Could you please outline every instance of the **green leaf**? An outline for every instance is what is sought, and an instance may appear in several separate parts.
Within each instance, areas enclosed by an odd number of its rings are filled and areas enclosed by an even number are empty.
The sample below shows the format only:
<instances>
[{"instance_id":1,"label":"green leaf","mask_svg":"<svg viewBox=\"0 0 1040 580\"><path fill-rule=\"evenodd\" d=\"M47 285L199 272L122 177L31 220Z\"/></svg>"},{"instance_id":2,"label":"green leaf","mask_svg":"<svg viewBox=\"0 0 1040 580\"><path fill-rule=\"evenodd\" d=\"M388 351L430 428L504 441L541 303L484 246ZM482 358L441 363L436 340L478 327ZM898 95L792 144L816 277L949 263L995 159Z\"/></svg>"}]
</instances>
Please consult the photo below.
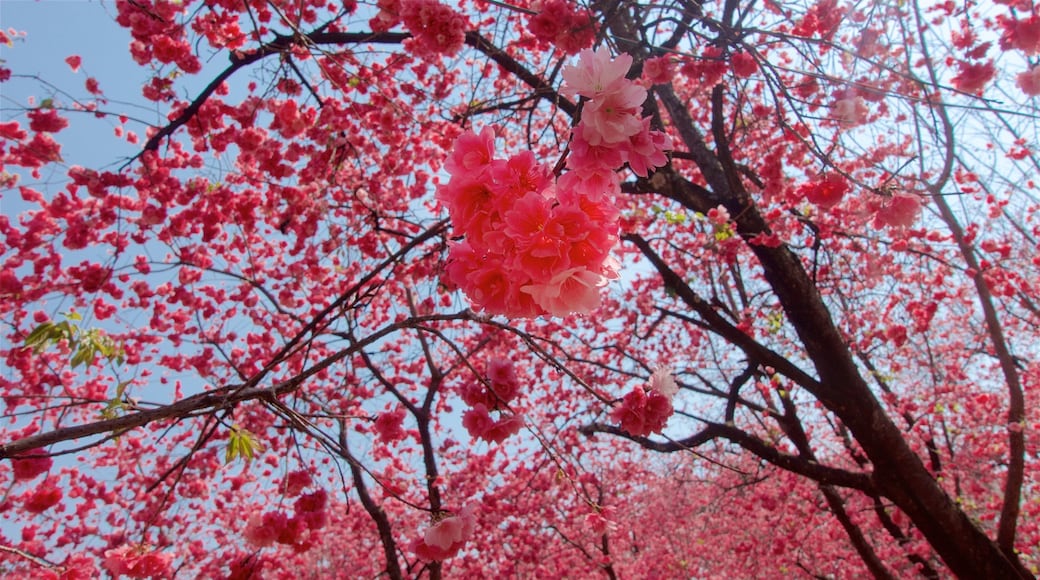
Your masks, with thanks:
<instances>
[{"instance_id":1,"label":"green leaf","mask_svg":"<svg viewBox=\"0 0 1040 580\"><path fill-rule=\"evenodd\" d=\"M124 397L126 389L131 383L131 381L123 381L118 384L116 390L114 397L107 402L106 408L102 410L101 415L103 419L113 419L118 417L126 408L124 401Z\"/></svg>"},{"instance_id":2,"label":"green leaf","mask_svg":"<svg viewBox=\"0 0 1040 580\"><path fill-rule=\"evenodd\" d=\"M259 444L255 439L252 433L246 430L232 426L229 435L228 444L225 455L225 463L229 463L238 458L242 458L247 462L253 459L260 448Z\"/></svg>"},{"instance_id":3,"label":"green leaf","mask_svg":"<svg viewBox=\"0 0 1040 580\"><path fill-rule=\"evenodd\" d=\"M34 347L34 351L38 353L45 349L49 342L54 341L55 331L55 325L50 322L44 322L31 331L25 340L25 347Z\"/></svg>"}]
</instances>

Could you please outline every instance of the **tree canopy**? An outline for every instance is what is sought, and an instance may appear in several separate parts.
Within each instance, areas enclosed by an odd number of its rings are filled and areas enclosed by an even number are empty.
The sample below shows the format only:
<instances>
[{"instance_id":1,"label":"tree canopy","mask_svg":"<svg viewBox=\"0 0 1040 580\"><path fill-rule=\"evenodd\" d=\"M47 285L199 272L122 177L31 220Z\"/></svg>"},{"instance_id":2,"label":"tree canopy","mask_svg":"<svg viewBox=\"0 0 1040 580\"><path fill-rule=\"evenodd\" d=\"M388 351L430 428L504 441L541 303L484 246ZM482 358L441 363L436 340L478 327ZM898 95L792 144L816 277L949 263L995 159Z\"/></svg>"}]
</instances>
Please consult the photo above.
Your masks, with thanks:
<instances>
[{"instance_id":1,"label":"tree canopy","mask_svg":"<svg viewBox=\"0 0 1040 580\"><path fill-rule=\"evenodd\" d=\"M86 71L106 65L72 53L65 61L83 84L65 87L0 63L0 89L17 84L35 97L5 101L0 130L0 319L3 323L0 569L6 574L53 578L280 577L594 577L1031 578L1040 573L1040 219L1036 180L1040 164L1040 9L1030 0L946 2L517 0L118 0L109 7L139 68L140 95L112 94ZM96 148L136 152L99 167L76 166L61 157L70 121L98 119ZM7 30L0 42L17 51L20 31Z\"/></svg>"}]
</instances>

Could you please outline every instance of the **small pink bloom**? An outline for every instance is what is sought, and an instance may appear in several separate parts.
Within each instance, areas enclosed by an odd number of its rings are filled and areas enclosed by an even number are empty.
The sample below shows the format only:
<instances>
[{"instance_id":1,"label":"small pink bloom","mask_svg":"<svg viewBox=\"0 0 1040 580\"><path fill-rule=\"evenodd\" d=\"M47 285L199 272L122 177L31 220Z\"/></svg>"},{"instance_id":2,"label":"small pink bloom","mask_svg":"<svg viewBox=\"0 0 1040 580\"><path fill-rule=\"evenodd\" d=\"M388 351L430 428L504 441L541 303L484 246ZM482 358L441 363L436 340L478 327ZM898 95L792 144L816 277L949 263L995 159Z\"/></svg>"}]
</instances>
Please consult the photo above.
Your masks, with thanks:
<instances>
[{"instance_id":1,"label":"small pink bloom","mask_svg":"<svg viewBox=\"0 0 1040 580\"><path fill-rule=\"evenodd\" d=\"M799 192L803 195L812 203L823 208L830 208L838 204L849 190L849 185L844 179L837 175L828 175L817 181L808 183L799 186Z\"/></svg>"},{"instance_id":2,"label":"small pink bloom","mask_svg":"<svg viewBox=\"0 0 1040 580\"><path fill-rule=\"evenodd\" d=\"M874 219L874 226L879 228L886 226L896 228L905 228L913 225L921 211L921 204L917 197L913 195L898 193L883 200L876 212Z\"/></svg>"},{"instance_id":3,"label":"small pink bloom","mask_svg":"<svg viewBox=\"0 0 1040 580\"><path fill-rule=\"evenodd\" d=\"M625 158L633 172L642 177L647 177L651 168L661 167L667 164L668 160L664 152L672 147L671 139L664 133L650 130L650 117L643 119L641 131L632 136L622 148L625 154Z\"/></svg>"},{"instance_id":4,"label":"small pink bloom","mask_svg":"<svg viewBox=\"0 0 1040 580\"><path fill-rule=\"evenodd\" d=\"M625 76L632 65L632 57L626 54L619 55L616 59L612 59L608 48L602 46L594 52L587 49L580 52L577 64L565 66L562 73L565 83L562 91L565 96L571 97L578 95L593 99L604 93L614 90L616 86L625 81Z\"/></svg>"},{"instance_id":5,"label":"small pink bloom","mask_svg":"<svg viewBox=\"0 0 1040 580\"><path fill-rule=\"evenodd\" d=\"M758 70L758 65L753 56L743 51L736 51L731 56L731 63L733 72L736 76L745 78L749 77Z\"/></svg>"},{"instance_id":6,"label":"small pink bloom","mask_svg":"<svg viewBox=\"0 0 1040 580\"><path fill-rule=\"evenodd\" d=\"M488 371L488 379L490 383L496 399L506 404L513 400L517 395L519 390L519 383L511 360L497 358L490 361Z\"/></svg>"},{"instance_id":7,"label":"small pink bloom","mask_svg":"<svg viewBox=\"0 0 1040 580\"><path fill-rule=\"evenodd\" d=\"M71 55L65 59L65 61L74 73L78 71L81 65L81 57L77 55Z\"/></svg>"},{"instance_id":8,"label":"small pink bloom","mask_svg":"<svg viewBox=\"0 0 1040 580\"><path fill-rule=\"evenodd\" d=\"M412 543L412 549L420 559L428 561L440 561L454 556L462 547L473 533L476 526L475 508L469 504L456 515L442 518L433 525L424 533L422 538Z\"/></svg>"},{"instance_id":9,"label":"small pink bloom","mask_svg":"<svg viewBox=\"0 0 1040 580\"><path fill-rule=\"evenodd\" d=\"M952 84L959 90L968 93L977 94L981 93L986 84L993 78L996 72L993 62L988 62L979 64L964 62L959 63L960 72L952 80Z\"/></svg>"},{"instance_id":10,"label":"small pink bloom","mask_svg":"<svg viewBox=\"0 0 1040 580\"><path fill-rule=\"evenodd\" d=\"M482 403L478 403L471 409L466 411L463 416L462 423L472 437L477 438L482 438L487 431L492 428L494 421L490 415L487 407Z\"/></svg>"},{"instance_id":11,"label":"small pink bloom","mask_svg":"<svg viewBox=\"0 0 1040 580\"><path fill-rule=\"evenodd\" d=\"M284 486L284 492L287 497L296 497L306 488L311 485L312 481L311 475L308 471L300 470L291 472L286 476Z\"/></svg>"},{"instance_id":12,"label":"small pink bloom","mask_svg":"<svg viewBox=\"0 0 1040 580\"><path fill-rule=\"evenodd\" d=\"M400 440L404 438L406 433L403 427L403 423L406 413L403 408L398 408L392 411L380 413L373 425L374 429L382 442L387 443L392 443Z\"/></svg>"},{"instance_id":13,"label":"small pink bloom","mask_svg":"<svg viewBox=\"0 0 1040 580\"><path fill-rule=\"evenodd\" d=\"M479 135L471 131L465 132L456 139L452 154L445 163L445 168L451 175L465 175L475 178L481 173L489 168L494 158L495 152L495 134L493 126L484 126Z\"/></svg>"},{"instance_id":14,"label":"small pink bloom","mask_svg":"<svg viewBox=\"0 0 1040 580\"><path fill-rule=\"evenodd\" d=\"M854 96L839 99L831 105L831 117L842 123L852 125L857 125L863 123L867 118L870 112L865 100L862 96Z\"/></svg>"},{"instance_id":15,"label":"small pink bloom","mask_svg":"<svg viewBox=\"0 0 1040 580\"><path fill-rule=\"evenodd\" d=\"M34 479L39 475L46 472L51 468L53 461L50 457L44 456L38 457L17 457L12 460L15 481L26 481ZM45 452L41 449L35 449L25 453L25 455L34 455L38 454L43 455Z\"/></svg>"},{"instance_id":16,"label":"small pink bloom","mask_svg":"<svg viewBox=\"0 0 1040 580\"><path fill-rule=\"evenodd\" d=\"M656 391L663 395L670 401L679 390L678 385L674 379L670 368L666 366L656 369L652 374L650 380L650 389Z\"/></svg>"},{"instance_id":17,"label":"small pink bloom","mask_svg":"<svg viewBox=\"0 0 1040 580\"><path fill-rule=\"evenodd\" d=\"M537 304L550 314L562 317L571 314L587 314L599 306L600 302L599 288L605 284L605 279L599 274L583 268L571 268L556 275L546 284L530 284L522 287L521 291L530 295Z\"/></svg>"},{"instance_id":18,"label":"small pink bloom","mask_svg":"<svg viewBox=\"0 0 1040 580\"><path fill-rule=\"evenodd\" d=\"M674 411L669 398L657 390L646 391L643 387L638 386L623 397L622 402L612 413L614 420L619 422L621 429L634 436L647 436L655 432L661 432L664 428L668 419Z\"/></svg>"},{"instance_id":19,"label":"small pink bloom","mask_svg":"<svg viewBox=\"0 0 1040 580\"><path fill-rule=\"evenodd\" d=\"M664 56L645 60L643 67L643 80L647 85L662 84L669 82L675 74L675 67L671 57Z\"/></svg>"},{"instance_id":20,"label":"small pink bloom","mask_svg":"<svg viewBox=\"0 0 1040 580\"><path fill-rule=\"evenodd\" d=\"M646 99L646 89L634 84L624 84L617 90L608 92L587 103L583 111L582 123L586 125L584 136L590 145L611 144L622 143L642 130L643 122L638 109Z\"/></svg>"},{"instance_id":21,"label":"small pink bloom","mask_svg":"<svg viewBox=\"0 0 1040 580\"><path fill-rule=\"evenodd\" d=\"M25 510L31 513L38 514L48 510L61 502L63 495L61 489L48 479L38 487L34 491L26 500L24 504Z\"/></svg>"},{"instance_id":22,"label":"small pink bloom","mask_svg":"<svg viewBox=\"0 0 1040 580\"><path fill-rule=\"evenodd\" d=\"M1023 92L1028 95L1035 96L1040 95L1040 66L1034 66L1033 68L1017 75L1016 79L1016 83Z\"/></svg>"}]
</instances>

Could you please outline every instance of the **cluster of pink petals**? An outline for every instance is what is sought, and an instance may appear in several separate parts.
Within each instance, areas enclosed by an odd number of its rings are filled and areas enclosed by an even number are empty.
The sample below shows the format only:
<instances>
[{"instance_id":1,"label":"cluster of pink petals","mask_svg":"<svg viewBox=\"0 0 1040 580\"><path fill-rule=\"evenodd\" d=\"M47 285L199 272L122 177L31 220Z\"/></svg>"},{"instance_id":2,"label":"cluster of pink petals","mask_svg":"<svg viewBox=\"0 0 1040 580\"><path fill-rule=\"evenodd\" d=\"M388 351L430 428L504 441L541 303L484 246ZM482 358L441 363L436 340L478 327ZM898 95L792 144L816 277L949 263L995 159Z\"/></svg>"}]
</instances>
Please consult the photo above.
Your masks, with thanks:
<instances>
[{"instance_id":1,"label":"cluster of pink petals","mask_svg":"<svg viewBox=\"0 0 1040 580\"><path fill-rule=\"evenodd\" d=\"M566 54L575 54L595 41L596 29L595 23L590 13L580 8L574 3L567 0L545 0L541 4L539 13L532 18L529 24L529 29L543 48L555 47Z\"/></svg>"},{"instance_id":2,"label":"cluster of pink petals","mask_svg":"<svg viewBox=\"0 0 1040 580\"><path fill-rule=\"evenodd\" d=\"M312 533L323 528L327 523L326 505L327 501L327 493L323 488L311 493L301 495L294 504L294 515L290 517L279 511L268 512L262 515L254 514L248 519L243 534L248 542L257 547L266 547L277 543L291 546L298 552L305 552L313 546Z\"/></svg>"},{"instance_id":3,"label":"cluster of pink petals","mask_svg":"<svg viewBox=\"0 0 1040 580\"><path fill-rule=\"evenodd\" d=\"M898 229L911 227L917 219L922 209L919 197L909 194L897 193L890 196L876 196L870 205L870 209L874 211L874 217L873 224L875 228L889 227Z\"/></svg>"},{"instance_id":4,"label":"cluster of pink petals","mask_svg":"<svg viewBox=\"0 0 1040 580\"><path fill-rule=\"evenodd\" d=\"M950 80L955 88L966 93L979 94L983 91L984 87L992 80L996 73L996 69L993 62L989 61L982 63L974 63L963 61L958 63L959 69L959 73Z\"/></svg>"},{"instance_id":5,"label":"cluster of pink petals","mask_svg":"<svg viewBox=\"0 0 1040 580\"><path fill-rule=\"evenodd\" d=\"M557 316L588 313L600 305L600 287L616 275L616 264L609 254L618 239L618 211L613 199L620 188L617 170L627 163L634 172L645 177L651 169L668 163L664 150L671 146L667 135L650 129L650 119L640 116L640 108L647 95L646 89L625 77L632 63L628 54L612 59L605 47L597 51L583 50L576 65L565 67L563 93L587 98L580 123L573 129L566 174L558 179L527 150L503 160L495 157L494 130L486 126L480 134L468 132L460 136L445 167L453 178L438 190L437 197L448 208L455 236L464 239L452 245L447 274L448 281L461 288L478 310L512 317Z\"/></svg>"},{"instance_id":6,"label":"cluster of pink petals","mask_svg":"<svg viewBox=\"0 0 1040 580\"><path fill-rule=\"evenodd\" d=\"M599 305L599 288L612 273L607 255L617 240L617 210L610 198L595 199L578 191L563 191L556 185L548 168L536 162L532 153L527 150L506 160L494 158L494 130L486 127L479 135L469 132L457 139L453 154L445 166L453 178L438 190L438 199L448 207L455 235L465 238L452 246L447 275L451 282L462 289L476 308L490 313L516 317L532 317L544 314L563 316L573 313L587 313Z\"/></svg>"},{"instance_id":7,"label":"cluster of pink petals","mask_svg":"<svg viewBox=\"0 0 1040 580\"><path fill-rule=\"evenodd\" d=\"M417 538L410 546L412 551L420 559L424 561L440 561L454 556L472 535L476 526L475 508L469 504L456 515L441 518L425 532L422 538Z\"/></svg>"},{"instance_id":8,"label":"cluster of pink petals","mask_svg":"<svg viewBox=\"0 0 1040 580\"><path fill-rule=\"evenodd\" d=\"M580 52L578 63L564 68L563 77L566 83L562 92L568 96L579 95L587 99L582 112L582 121L572 132L571 151L567 164L569 169L581 175L588 173L594 176L601 171L613 171L625 163L638 175L645 177L651 168L663 166L667 161L664 151L672 146L670 140L664 133L650 130L650 119L641 117L641 107L647 96L647 89L626 76L633 60L628 54L622 54L613 60L605 46L595 51L587 50Z\"/></svg>"},{"instance_id":9,"label":"cluster of pink petals","mask_svg":"<svg viewBox=\"0 0 1040 580\"><path fill-rule=\"evenodd\" d=\"M798 188L798 193L813 204L822 208L830 208L838 204L850 189L849 185L846 180L839 176L831 174L823 177L817 180L803 184Z\"/></svg>"},{"instance_id":10,"label":"cluster of pink petals","mask_svg":"<svg viewBox=\"0 0 1040 580\"><path fill-rule=\"evenodd\" d=\"M51 467L54 461L49 457L42 455L46 452L41 449L36 449L25 453L26 457L17 457L13 458L12 463L15 481L26 481L34 479L39 475L47 472Z\"/></svg>"},{"instance_id":11,"label":"cluster of pink petals","mask_svg":"<svg viewBox=\"0 0 1040 580\"><path fill-rule=\"evenodd\" d=\"M612 413L612 418L620 424L621 429L634 436L647 436L655 432L662 432L668 419L673 413L672 399L678 389L669 369L663 368L655 371L651 377L649 390L639 385L624 396L620 405Z\"/></svg>"},{"instance_id":12,"label":"cluster of pink petals","mask_svg":"<svg viewBox=\"0 0 1040 580\"><path fill-rule=\"evenodd\" d=\"M406 416L406 411L402 408L398 408L394 410L385 412L379 414L374 423L374 429L381 440L386 443L393 443L405 438L407 433L403 426L403 422Z\"/></svg>"},{"instance_id":13,"label":"cluster of pink petals","mask_svg":"<svg viewBox=\"0 0 1040 580\"><path fill-rule=\"evenodd\" d=\"M26 499L23 506L26 511L37 514L42 513L59 504L63 498L63 493L60 487L58 487L51 477L43 481L44 482L33 489Z\"/></svg>"},{"instance_id":14,"label":"cluster of pink petals","mask_svg":"<svg viewBox=\"0 0 1040 580\"><path fill-rule=\"evenodd\" d=\"M1040 64L1024 72L1017 75L1016 80L1017 85L1025 94L1033 96L1040 95Z\"/></svg>"},{"instance_id":15,"label":"cluster of pink petals","mask_svg":"<svg viewBox=\"0 0 1040 580\"><path fill-rule=\"evenodd\" d=\"M519 384L512 362L506 359L492 359L489 364L487 383L476 383L464 386L459 392L463 400L471 408L463 414L463 425L472 436L490 442L500 443L520 430L523 424L522 416L507 410L507 406L519 393Z\"/></svg>"},{"instance_id":16,"label":"cluster of pink petals","mask_svg":"<svg viewBox=\"0 0 1040 580\"><path fill-rule=\"evenodd\" d=\"M665 56L648 59L644 62L642 76L643 80L646 85L664 84L671 81L675 73L675 65L671 57Z\"/></svg>"},{"instance_id":17,"label":"cluster of pink petals","mask_svg":"<svg viewBox=\"0 0 1040 580\"><path fill-rule=\"evenodd\" d=\"M381 11L369 22L375 31L386 31L401 22L413 37L405 42L408 49L421 58L434 58L444 55L455 55L465 43L465 32L471 26L465 16L450 7L435 0L378 0L377 6Z\"/></svg>"},{"instance_id":18,"label":"cluster of pink petals","mask_svg":"<svg viewBox=\"0 0 1040 580\"><path fill-rule=\"evenodd\" d=\"M131 578L166 578L171 576L171 555L156 551L152 551L143 546L134 546L127 544L117 548L106 550L103 565L115 579L124 576Z\"/></svg>"}]
</instances>

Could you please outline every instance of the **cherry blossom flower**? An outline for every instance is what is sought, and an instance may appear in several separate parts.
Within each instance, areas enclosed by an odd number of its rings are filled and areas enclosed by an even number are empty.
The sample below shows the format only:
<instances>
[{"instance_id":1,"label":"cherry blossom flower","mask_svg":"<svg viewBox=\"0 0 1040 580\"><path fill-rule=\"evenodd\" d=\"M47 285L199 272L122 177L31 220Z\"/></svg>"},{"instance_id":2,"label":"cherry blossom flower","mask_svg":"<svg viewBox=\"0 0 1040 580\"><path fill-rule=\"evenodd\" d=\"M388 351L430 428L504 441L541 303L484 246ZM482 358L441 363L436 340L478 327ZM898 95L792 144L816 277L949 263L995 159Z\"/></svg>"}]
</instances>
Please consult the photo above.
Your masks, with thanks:
<instances>
[{"instance_id":1,"label":"cherry blossom flower","mask_svg":"<svg viewBox=\"0 0 1040 580\"><path fill-rule=\"evenodd\" d=\"M547 0L541 4L541 11L531 19L529 25L529 30L539 41L540 46L557 48L567 54L574 54L592 44L595 39L596 27L591 15L586 11L577 9L574 3L564 0Z\"/></svg>"},{"instance_id":2,"label":"cherry blossom flower","mask_svg":"<svg viewBox=\"0 0 1040 580\"><path fill-rule=\"evenodd\" d=\"M633 83L625 83L615 90L608 91L598 96L587 104L583 112L583 122L585 126L584 136L590 145L610 144L621 143L640 132L642 124L638 109L645 100L647 94L646 89Z\"/></svg>"},{"instance_id":3,"label":"cherry blossom flower","mask_svg":"<svg viewBox=\"0 0 1040 580\"><path fill-rule=\"evenodd\" d=\"M679 387L672 375L672 371L670 367L664 366L656 369L652 374L650 380L650 388L660 393L670 400L677 394Z\"/></svg>"},{"instance_id":4,"label":"cherry blossom flower","mask_svg":"<svg viewBox=\"0 0 1040 580\"><path fill-rule=\"evenodd\" d=\"M583 268L571 268L556 275L546 284L529 284L522 287L521 291L530 295L537 304L551 314L558 316L565 316L572 313L587 314L599 306L600 302L599 288L605 284L605 279L602 275Z\"/></svg>"},{"instance_id":5,"label":"cherry blossom flower","mask_svg":"<svg viewBox=\"0 0 1040 580\"><path fill-rule=\"evenodd\" d=\"M439 561L447 559L455 555L474 533L476 525L475 507L471 504L463 508L458 514L442 518L427 529L423 536L412 543L411 548L417 557L425 561Z\"/></svg>"},{"instance_id":6,"label":"cherry blossom flower","mask_svg":"<svg viewBox=\"0 0 1040 580\"><path fill-rule=\"evenodd\" d=\"M921 211L921 204L917 196L900 193L887 197L881 197L880 203L875 202L876 212L874 218L874 227L882 227L905 228L913 225Z\"/></svg>"},{"instance_id":7,"label":"cherry blossom flower","mask_svg":"<svg viewBox=\"0 0 1040 580\"><path fill-rule=\"evenodd\" d=\"M131 578L165 578L171 575L170 565L171 561L170 555L157 551L153 551L144 546L125 544L119 547L107 550L104 554L103 566L116 578L124 575Z\"/></svg>"},{"instance_id":8,"label":"cherry blossom flower","mask_svg":"<svg viewBox=\"0 0 1040 580\"><path fill-rule=\"evenodd\" d=\"M465 32L469 27L469 23L463 15L450 7L435 0L401 0L400 17L405 28L414 36L406 42L406 46L414 53L422 58L432 59L444 55L453 55L461 49L465 42Z\"/></svg>"},{"instance_id":9,"label":"cherry blossom flower","mask_svg":"<svg viewBox=\"0 0 1040 580\"><path fill-rule=\"evenodd\" d=\"M975 94L979 94L985 86L996 75L996 70L992 61L984 63L977 63L959 62L959 72L951 81L954 87L963 92Z\"/></svg>"},{"instance_id":10,"label":"cherry blossom flower","mask_svg":"<svg viewBox=\"0 0 1040 580\"><path fill-rule=\"evenodd\" d=\"M38 514L46 511L60 503L63 497L62 490L51 480L47 478L39 487L35 488L26 500L24 504L24 508L27 512Z\"/></svg>"},{"instance_id":11,"label":"cherry blossom flower","mask_svg":"<svg viewBox=\"0 0 1040 580\"><path fill-rule=\"evenodd\" d=\"M848 183L840 176L831 174L823 177L822 179L804 184L800 186L798 192L813 204L823 208L830 208L840 203L844 196L850 189Z\"/></svg>"},{"instance_id":12,"label":"cherry blossom flower","mask_svg":"<svg viewBox=\"0 0 1040 580\"><path fill-rule=\"evenodd\" d=\"M758 70L758 65L753 56L743 51L735 51L730 57L732 69L736 76L745 78L749 77Z\"/></svg>"},{"instance_id":13,"label":"cherry blossom flower","mask_svg":"<svg viewBox=\"0 0 1040 580\"><path fill-rule=\"evenodd\" d=\"M844 124L851 125L857 125L866 121L870 111L863 96L852 96L837 100L831 106L831 114L834 119Z\"/></svg>"},{"instance_id":14,"label":"cherry blossom flower","mask_svg":"<svg viewBox=\"0 0 1040 580\"><path fill-rule=\"evenodd\" d=\"M1029 70L1017 75L1016 80L1016 84L1025 94L1033 96L1040 95L1040 66L1034 66Z\"/></svg>"},{"instance_id":15,"label":"cherry blossom flower","mask_svg":"<svg viewBox=\"0 0 1040 580\"><path fill-rule=\"evenodd\" d=\"M398 408L393 411L384 412L379 414L374 423L373 427L381 441L388 443L392 443L400 440L404 438L406 433L403 427L403 421L406 415L406 411L402 408Z\"/></svg>"},{"instance_id":16,"label":"cherry blossom flower","mask_svg":"<svg viewBox=\"0 0 1040 580\"><path fill-rule=\"evenodd\" d=\"M489 169L495 154L495 131L493 126L485 126L478 135L469 130L458 137L451 154L445 163L445 169L451 174L457 176L467 175L475 178L482 172Z\"/></svg>"},{"instance_id":17,"label":"cherry blossom flower","mask_svg":"<svg viewBox=\"0 0 1040 580\"><path fill-rule=\"evenodd\" d=\"M51 468L53 461L50 457L44 456L37 457L17 457L12 460L12 464L15 481L26 481L34 479L39 475L46 472ZM41 449L37 449L24 453L29 456L46 453Z\"/></svg>"},{"instance_id":18,"label":"cherry blossom flower","mask_svg":"<svg viewBox=\"0 0 1040 580\"><path fill-rule=\"evenodd\" d=\"M656 84L663 84L669 82L675 74L675 66L671 57L665 56L647 59L643 65L642 79L648 86Z\"/></svg>"},{"instance_id":19,"label":"cherry blossom flower","mask_svg":"<svg viewBox=\"0 0 1040 580\"><path fill-rule=\"evenodd\" d=\"M579 59L577 64L565 66L562 73L565 83L562 91L564 96L571 97L579 95L592 99L612 90L623 81L632 63L632 57L626 54L622 54L612 59L608 48L601 46L596 51L584 50L579 54Z\"/></svg>"},{"instance_id":20,"label":"cherry blossom flower","mask_svg":"<svg viewBox=\"0 0 1040 580\"><path fill-rule=\"evenodd\" d=\"M615 408L611 415L614 420L620 423L621 429L634 436L647 436L652 433L662 431L668 419L673 412L672 402L666 395L656 389L646 390L641 386L637 386L623 397L621 405Z\"/></svg>"}]
</instances>

